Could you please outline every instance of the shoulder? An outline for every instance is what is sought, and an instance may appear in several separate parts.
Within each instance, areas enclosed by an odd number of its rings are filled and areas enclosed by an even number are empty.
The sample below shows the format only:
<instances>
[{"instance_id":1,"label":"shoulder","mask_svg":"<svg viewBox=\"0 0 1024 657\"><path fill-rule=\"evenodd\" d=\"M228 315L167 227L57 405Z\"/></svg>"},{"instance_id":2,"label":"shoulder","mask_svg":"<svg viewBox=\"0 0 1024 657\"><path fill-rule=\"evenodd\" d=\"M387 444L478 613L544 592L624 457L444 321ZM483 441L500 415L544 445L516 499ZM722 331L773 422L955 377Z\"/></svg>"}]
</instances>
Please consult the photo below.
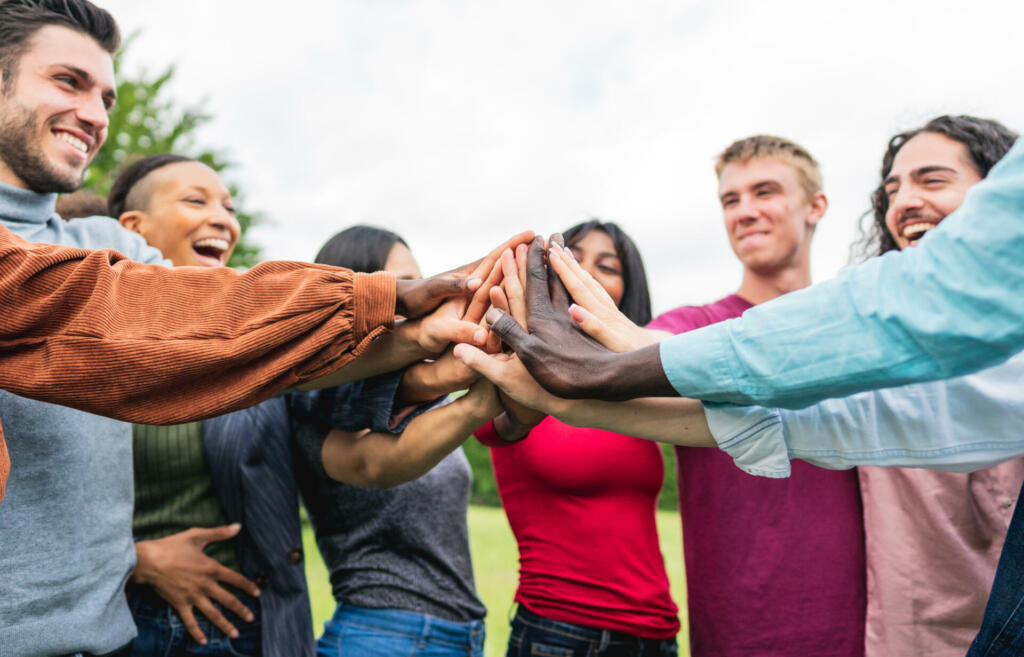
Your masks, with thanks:
<instances>
[{"instance_id":1,"label":"shoulder","mask_svg":"<svg viewBox=\"0 0 1024 657\"><path fill-rule=\"evenodd\" d=\"M72 236L81 248L100 249L114 249L132 260L149 264L168 264L159 250L148 245L141 236L124 228L114 218L101 216L78 218L64 222L65 231Z\"/></svg>"},{"instance_id":2,"label":"shoulder","mask_svg":"<svg viewBox=\"0 0 1024 657\"><path fill-rule=\"evenodd\" d=\"M714 303L700 306L683 306L666 312L658 316L647 325L648 329L662 330L674 333L681 333L696 329L713 323L720 320L715 318L714 309L723 301L719 301Z\"/></svg>"}]
</instances>

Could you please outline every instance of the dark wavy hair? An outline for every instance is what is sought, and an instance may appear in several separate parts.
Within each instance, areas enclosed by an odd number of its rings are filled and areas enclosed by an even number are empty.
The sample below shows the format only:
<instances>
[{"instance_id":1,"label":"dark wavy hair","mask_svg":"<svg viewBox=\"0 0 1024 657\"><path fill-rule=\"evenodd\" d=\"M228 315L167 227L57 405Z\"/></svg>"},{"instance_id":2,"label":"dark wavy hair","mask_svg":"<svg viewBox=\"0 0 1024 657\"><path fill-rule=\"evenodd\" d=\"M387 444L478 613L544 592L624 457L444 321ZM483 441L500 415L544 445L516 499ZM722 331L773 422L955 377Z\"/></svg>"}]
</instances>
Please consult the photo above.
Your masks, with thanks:
<instances>
[{"instance_id":1,"label":"dark wavy hair","mask_svg":"<svg viewBox=\"0 0 1024 657\"><path fill-rule=\"evenodd\" d=\"M568 247L578 242L591 232L597 229L604 232L611 238L623 268L624 292L618 308L634 323L642 327L652 320L651 304L646 273L640 253L631 238L615 223L593 219L586 222L575 225L563 232L564 243Z\"/></svg>"},{"instance_id":2,"label":"dark wavy hair","mask_svg":"<svg viewBox=\"0 0 1024 657\"><path fill-rule=\"evenodd\" d=\"M396 243L400 243L408 248L408 245L400 236L389 230L367 225L355 225L336 234L323 245L316 256L314 263L346 268L358 272L370 273L383 270L389 254Z\"/></svg>"},{"instance_id":3,"label":"dark wavy hair","mask_svg":"<svg viewBox=\"0 0 1024 657\"><path fill-rule=\"evenodd\" d=\"M889 200L885 190L884 181L890 174L895 157L904 144L917 135L923 133L941 134L964 145L980 176L984 178L995 164L1006 155L1019 136L997 121L965 115L955 116L944 115L933 119L920 128L900 133L891 138L883 158L879 185L871 194L872 209L862 217L860 229L861 236L851 250L851 260L866 259L898 248L895 240L886 227L885 217L889 207ZM865 220L872 217L872 222L865 227Z\"/></svg>"},{"instance_id":4,"label":"dark wavy hair","mask_svg":"<svg viewBox=\"0 0 1024 657\"><path fill-rule=\"evenodd\" d=\"M17 66L22 55L28 50L31 39L39 29L51 25L63 26L80 32L91 37L108 53L113 54L120 48L121 38L118 25L109 12L85 0L0 0L0 66L3 70L0 91L6 93L17 73Z\"/></svg>"},{"instance_id":5,"label":"dark wavy hair","mask_svg":"<svg viewBox=\"0 0 1024 657\"><path fill-rule=\"evenodd\" d=\"M117 218L126 211L139 209L135 207L129 207L128 200L132 190L137 184L153 171L171 164L197 161L192 158L173 154L157 154L140 159L127 166L120 174L112 185L107 198L108 211L111 217Z\"/></svg>"}]
</instances>

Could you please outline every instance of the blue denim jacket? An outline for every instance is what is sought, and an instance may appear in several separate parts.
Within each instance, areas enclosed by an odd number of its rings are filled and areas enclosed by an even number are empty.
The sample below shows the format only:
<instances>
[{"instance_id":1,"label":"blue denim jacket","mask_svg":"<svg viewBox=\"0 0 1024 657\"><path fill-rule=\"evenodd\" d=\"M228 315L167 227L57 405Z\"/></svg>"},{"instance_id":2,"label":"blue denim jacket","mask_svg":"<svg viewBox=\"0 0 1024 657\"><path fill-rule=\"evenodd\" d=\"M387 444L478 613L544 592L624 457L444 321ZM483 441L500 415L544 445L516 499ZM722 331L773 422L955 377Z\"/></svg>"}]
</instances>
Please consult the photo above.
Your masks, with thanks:
<instances>
[{"instance_id":1,"label":"blue denim jacket","mask_svg":"<svg viewBox=\"0 0 1024 657\"><path fill-rule=\"evenodd\" d=\"M670 338L659 345L665 374L680 395L715 402L800 408L826 398L845 396L862 391L962 375L1002 362L1024 346L1024 141L1019 140L1004 159L970 191L959 208L925 236L917 248L890 253L845 270L834 279L749 309L742 317Z\"/></svg>"}]
</instances>

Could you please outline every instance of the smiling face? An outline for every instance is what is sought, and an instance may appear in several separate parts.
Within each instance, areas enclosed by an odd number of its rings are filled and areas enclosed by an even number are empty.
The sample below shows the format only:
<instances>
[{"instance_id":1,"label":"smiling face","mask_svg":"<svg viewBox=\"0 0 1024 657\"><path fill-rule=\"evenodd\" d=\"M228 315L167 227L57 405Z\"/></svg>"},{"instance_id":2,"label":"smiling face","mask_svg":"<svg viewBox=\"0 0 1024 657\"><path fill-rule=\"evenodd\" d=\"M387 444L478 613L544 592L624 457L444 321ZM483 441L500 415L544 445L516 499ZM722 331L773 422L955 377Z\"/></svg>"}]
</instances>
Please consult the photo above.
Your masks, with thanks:
<instances>
[{"instance_id":1,"label":"smiling face","mask_svg":"<svg viewBox=\"0 0 1024 657\"><path fill-rule=\"evenodd\" d=\"M915 245L927 231L935 227L961 204L968 189L981 180L981 175L972 161L964 144L938 133L922 132L906 142L895 155L892 168L882 185L889 202L885 218L886 227L895 240L899 249Z\"/></svg>"},{"instance_id":2,"label":"smiling face","mask_svg":"<svg viewBox=\"0 0 1024 657\"><path fill-rule=\"evenodd\" d=\"M771 273L791 266L802 257L808 257L813 228L822 217L827 206L824 195L819 192L809 198L800 183L797 171L788 163L769 157L758 157L745 162L732 162L723 167L719 180L719 196L729 240L736 255L746 268L763 273Z\"/></svg>"},{"instance_id":3,"label":"smiling face","mask_svg":"<svg viewBox=\"0 0 1024 657\"><path fill-rule=\"evenodd\" d=\"M617 305L621 303L624 292L625 283L623 275L623 267L613 240L604 230L595 229L567 246L581 266L585 270L598 281Z\"/></svg>"},{"instance_id":4,"label":"smiling face","mask_svg":"<svg viewBox=\"0 0 1024 657\"><path fill-rule=\"evenodd\" d=\"M129 194L129 207L139 207L144 209L127 211L118 218L123 227L138 233L152 246L158 249L177 266L225 266L239 238L240 226L236 218L231 195L216 172L201 162L186 161L171 164L158 168L147 175L134 186Z\"/></svg>"},{"instance_id":5,"label":"smiling face","mask_svg":"<svg viewBox=\"0 0 1024 657\"><path fill-rule=\"evenodd\" d=\"M63 26L50 25L42 28L33 36L30 47L18 62L16 74L0 97L0 182L42 193L74 191L81 185L86 169L106 139L108 122L107 113L116 98L112 57L93 38Z\"/></svg>"}]
</instances>

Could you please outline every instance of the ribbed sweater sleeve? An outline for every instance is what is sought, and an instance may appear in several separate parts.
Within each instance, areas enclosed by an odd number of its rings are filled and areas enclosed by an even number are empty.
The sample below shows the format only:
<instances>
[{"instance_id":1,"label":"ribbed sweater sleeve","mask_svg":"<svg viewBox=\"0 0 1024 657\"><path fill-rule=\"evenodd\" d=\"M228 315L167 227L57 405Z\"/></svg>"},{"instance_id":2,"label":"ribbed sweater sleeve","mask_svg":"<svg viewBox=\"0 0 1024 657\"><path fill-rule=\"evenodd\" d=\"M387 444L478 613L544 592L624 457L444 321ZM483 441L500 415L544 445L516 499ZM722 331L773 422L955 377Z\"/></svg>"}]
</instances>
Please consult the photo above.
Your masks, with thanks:
<instances>
[{"instance_id":1,"label":"ribbed sweater sleeve","mask_svg":"<svg viewBox=\"0 0 1024 657\"><path fill-rule=\"evenodd\" d=\"M395 281L390 274L355 274L347 270L301 263L267 262L243 274L227 268L168 268L131 262L113 250L97 251L27 243L0 227L0 387L16 394L127 421L151 424L169 424L201 419L250 406L284 389L339 369L361 353L375 337L394 325ZM0 500L10 466L0 433Z\"/></svg>"}]
</instances>

